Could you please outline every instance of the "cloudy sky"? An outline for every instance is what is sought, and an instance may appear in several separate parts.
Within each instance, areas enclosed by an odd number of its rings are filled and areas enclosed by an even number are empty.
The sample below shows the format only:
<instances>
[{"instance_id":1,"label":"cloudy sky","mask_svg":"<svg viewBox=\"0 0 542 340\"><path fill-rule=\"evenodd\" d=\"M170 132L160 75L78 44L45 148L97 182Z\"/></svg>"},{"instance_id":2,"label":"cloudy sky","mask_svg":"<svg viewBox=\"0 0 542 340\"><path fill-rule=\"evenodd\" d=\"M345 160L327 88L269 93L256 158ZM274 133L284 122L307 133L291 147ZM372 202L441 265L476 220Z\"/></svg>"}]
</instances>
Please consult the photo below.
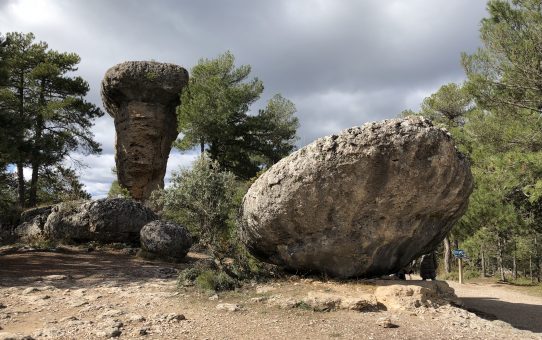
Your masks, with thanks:
<instances>
[{"instance_id":1,"label":"cloudy sky","mask_svg":"<svg viewBox=\"0 0 542 340\"><path fill-rule=\"evenodd\" d=\"M252 64L253 75L264 81L265 93L254 108L262 107L273 94L280 93L296 104L300 121L299 146L305 145L317 138L369 121L393 117L405 109L418 109L422 99L446 83L463 81L464 74L459 61L461 52L473 52L479 45L478 25L485 14L486 0L295 0L227 0L221 1L189 0L0 0L0 32L33 32L39 40L47 41L52 49L79 53L82 59L78 73L91 84L88 100L100 105L99 84L106 70L117 63L129 60L153 60L180 64L189 70L201 57L212 58L228 50L233 51L238 64ZM101 156L76 156L89 166L80 170L82 181L95 198L105 196L114 177L110 170L114 165L114 121L107 115L96 122L94 133L104 150ZM173 151L168 166L168 177L171 170L190 163L196 153L181 154Z\"/></svg>"}]
</instances>

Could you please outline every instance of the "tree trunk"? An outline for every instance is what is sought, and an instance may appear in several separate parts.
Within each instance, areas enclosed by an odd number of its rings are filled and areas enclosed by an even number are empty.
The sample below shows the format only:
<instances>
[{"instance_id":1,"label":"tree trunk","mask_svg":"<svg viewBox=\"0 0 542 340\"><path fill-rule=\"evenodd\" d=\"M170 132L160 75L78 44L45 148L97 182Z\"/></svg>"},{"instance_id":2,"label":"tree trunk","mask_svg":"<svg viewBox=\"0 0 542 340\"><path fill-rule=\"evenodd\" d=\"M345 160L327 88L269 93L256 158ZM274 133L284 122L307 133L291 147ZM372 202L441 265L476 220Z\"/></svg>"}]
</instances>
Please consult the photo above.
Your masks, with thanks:
<instances>
[{"instance_id":1,"label":"tree trunk","mask_svg":"<svg viewBox=\"0 0 542 340\"><path fill-rule=\"evenodd\" d=\"M200 150L201 154L203 154L205 150L205 144L203 139L201 139L200 142Z\"/></svg>"},{"instance_id":2,"label":"tree trunk","mask_svg":"<svg viewBox=\"0 0 542 340\"><path fill-rule=\"evenodd\" d=\"M451 253L450 246L450 242L448 236L446 236L443 241L444 247L444 265L445 273L449 274L451 272L450 265L450 251Z\"/></svg>"},{"instance_id":3,"label":"tree trunk","mask_svg":"<svg viewBox=\"0 0 542 340\"><path fill-rule=\"evenodd\" d=\"M34 131L34 142L32 146L31 158L32 172L31 181L30 185L29 202L29 207L35 207L37 203L37 189L38 185L39 169L41 165L40 150L42 149L41 140L44 127L44 119L41 113L38 112L35 122ZM40 101L40 107L45 107L45 100L44 95L45 89L43 81L42 82L40 96L39 103Z\"/></svg>"},{"instance_id":4,"label":"tree trunk","mask_svg":"<svg viewBox=\"0 0 542 340\"><path fill-rule=\"evenodd\" d=\"M513 279L516 280L517 278L517 268L516 255L514 251L513 258Z\"/></svg>"},{"instance_id":5,"label":"tree trunk","mask_svg":"<svg viewBox=\"0 0 542 340\"><path fill-rule=\"evenodd\" d=\"M538 246L538 239L536 234L534 236L535 256L535 259L537 268L537 280L540 284L541 280L541 264L539 251Z\"/></svg>"},{"instance_id":6,"label":"tree trunk","mask_svg":"<svg viewBox=\"0 0 542 340\"><path fill-rule=\"evenodd\" d=\"M32 208L36 206L37 204L37 191L38 181L39 167L39 163L36 161L32 161L32 172L30 185L29 196L29 202L28 206Z\"/></svg>"},{"instance_id":7,"label":"tree trunk","mask_svg":"<svg viewBox=\"0 0 542 340\"><path fill-rule=\"evenodd\" d=\"M23 165L20 161L18 164L17 162L17 167L18 187L18 195L19 205L21 209L25 208L25 183L23 169Z\"/></svg>"},{"instance_id":8,"label":"tree trunk","mask_svg":"<svg viewBox=\"0 0 542 340\"><path fill-rule=\"evenodd\" d=\"M529 261L529 271L530 279L531 283L534 283L534 280L532 268L532 257L530 254Z\"/></svg>"},{"instance_id":9,"label":"tree trunk","mask_svg":"<svg viewBox=\"0 0 542 340\"><path fill-rule=\"evenodd\" d=\"M514 280L517 280L518 276L518 268L516 256L517 249L516 244L516 240L514 240L514 250L512 253L512 278L513 276Z\"/></svg>"},{"instance_id":10,"label":"tree trunk","mask_svg":"<svg viewBox=\"0 0 542 340\"><path fill-rule=\"evenodd\" d=\"M481 248L481 275L482 277L486 277L486 271L485 256L484 251L482 246Z\"/></svg>"},{"instance_id":11,"label":"tree trunk","mask_svg":"<svg viewBox=\"0 0 542 340\"><path fill-rule=\"evenodd\" d=\"M500 274L500 278L502 282L506 281L504 272L503 255L503 248L502 241L499 237L498 244L498 266Z\"/></svg>"},{"instance_id":12,"label":"tree trunk","mask_svg":"<svg viewBox=\"0 0 542 340\"><path fill-rule=\"evenodd\" d=\"M25 208L25 194L26 196L25 187L25 183L23 169L24 162L23 155L21 155L22 150L18 150L19 154L19 161L17 164L18 188L18 195L19 205L21 209ZM25 81L24 73L21 73L19 79L18 97L19 111L19 119L23 122L25 113L24 106L24 85ZM17 142L22 144L24 139L24 135L20 135ZM15 147L20 147L23 145L18 145Z\"/></svg>"}]
</instances>

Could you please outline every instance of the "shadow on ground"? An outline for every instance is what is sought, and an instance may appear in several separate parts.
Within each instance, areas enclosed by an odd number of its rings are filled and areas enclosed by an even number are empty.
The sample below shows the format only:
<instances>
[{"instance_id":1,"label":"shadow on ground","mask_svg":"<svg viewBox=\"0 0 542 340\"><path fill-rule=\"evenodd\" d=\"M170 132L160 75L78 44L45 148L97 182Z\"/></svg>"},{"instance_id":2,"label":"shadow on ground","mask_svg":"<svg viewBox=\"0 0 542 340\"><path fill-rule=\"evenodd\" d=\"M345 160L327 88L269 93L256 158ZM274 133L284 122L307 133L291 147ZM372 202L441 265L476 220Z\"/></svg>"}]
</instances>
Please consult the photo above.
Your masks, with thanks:
<instances>
[{"instance_id":1,"label":"shadow on ground","mask_svg":"<svg viewBox=\"0 0 542 340\"><path fill-rule=\"evenodd\" d=\"M520 303L512 303L493 298L485 297L463 297L461 299L464 308L474 313L483 318L490 320L500 320L505 322L518 329L527 330L538 333L542 333L542 306Z\"/></svg>"},{"instance_id":2,"label":"shadow on ground","mask_svg":"<svg viewBox=\"0 0 542 340\"><path fill-rule=\"evenodd\" d=\"M89 286L98 283L126 283L143 282L155 279L172 278L176 277L177 271L185 268L191 263L199 259L194 255L188 256L182 263L172 263L160 261L148 261L132 255L123 254L119 252L103 251L88 252L64 250L60 252L16 252L0 256L0 286L21 286L38 285L43 282L45 277L52 275L65 275L69 279L47 282L47 284L64 288Z\"/></svg>"}]
</instances>

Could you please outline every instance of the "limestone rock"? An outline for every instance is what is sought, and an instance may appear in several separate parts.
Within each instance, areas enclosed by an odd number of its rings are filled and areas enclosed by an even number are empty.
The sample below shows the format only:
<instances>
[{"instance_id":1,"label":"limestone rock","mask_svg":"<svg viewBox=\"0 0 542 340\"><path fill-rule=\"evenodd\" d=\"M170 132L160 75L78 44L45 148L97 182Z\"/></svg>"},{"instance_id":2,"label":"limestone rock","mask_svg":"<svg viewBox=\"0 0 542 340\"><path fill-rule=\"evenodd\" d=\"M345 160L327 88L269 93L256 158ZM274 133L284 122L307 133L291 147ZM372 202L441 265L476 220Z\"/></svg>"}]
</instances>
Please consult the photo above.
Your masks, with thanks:
<instances>
[{"instance_id":1,"label":"limestone rock","mask_svg":"<svg viewBox=\"0 0 542 340\"><path fill-rule=\"evenodd\" d=\"M457 300L454 290L445 281L419 281L415 283L408 283L388 285L382 285L377 287L374 293L377 301L382 304L388 309L395 310L411 310L422 307L438 307L442 305L446 305L453 301Z\"/></svg>"},{"instance_id":2,"label":"limestone rock","mask_svg":"<svg viewBox=\"0 0 542 340\"><path fill-rule=\"evenodd\" d=\"M466 209L469 196L474 185L468 162L456 149L450 135L444 130L433 126L429 121L419 117L412 118L386 120L348 129L337 135L321 138L278 162L254 182L244 198L242 208L241 239L251 253L260 259L300 272L317 272L336 277L367 277L393 273L407 265L410 261L435 248Z\"/></svg>"},{"instance_id":3,"label":"limestone rock","mask_svg":"<svg viewBox=\"0 0 542 340\"><path fill-rule=\"evenodd\" d=\"M181 90L188 82L188 72L183 68L177 65L150 61L129 61L114 66L107 71L102 82L101 94L105 108L114 119L116 131L116 164L119 183L124 187L128 189L132 197L137 200L143 200L149 197L152 191L163 186L167 162L172 144L178 135L175 109L180 103L179 97Z\"/></svg>"},{"instance_id":4,"label":"limestone rock","mask_svg":"<svg viewBox=\"0 0 542 340\"><path fill-rule=\"evenodd\" d=\"M152 211L136 201L123 198L114 198L91 201L67 202L54 206L51 213L48 217L44 229L45 238L56 240L70 240L78 242L94 241L107 242L135 242L139 240L139 234L142 227L149 222L158 218Z\"/></svg>"},{"instance_id":5,"label":"limestone rock","mask_svg":"<svg viewBox=\"0 0 542 340\"><path fill-rule=\"evenodd\" d=\"M315 311L331 311L339 309L361 311L371 311L378 310L378 303L375 297L372 293L350 292L331 292L311 291L300 301L310 307Z\"/></svg>"},{"instance_id":6,"label":"limestone rock","mask_svg":"<svg viewBox=\"0 0 542 340\"><path fill-rule=\"evenodd\" d=\"M34 338L30 336L26 335L26 336L18 334L9 333L7 332L0 332L0 340L33 340Z\"/></svg>"},{"instance_id":7,"label":"limestone rock","mask_svg":"<svg viewBox=\"0 0 542 340\"><path fill-rule=\"evenodd\" d=\"M155 220L147 224L141 229L140 238L142 248L149 252L162 256L180 259L185 257L192 244L192 237L186 228L172 222L159 220Z\"/></svg>"},{"instance_id":8,"label":"limestone rock","mask_svg":"<svg viewBox=\"0 0 542 340\"><path fill-rule=\"evenodd\" d=\"M231 303L221 303L216 306L217 311L218 310L233 312L239 311L243 308L240 305Z\"/></svg>"},{"instance_id":9,"label":"limestone rock","mask_svg":"<svg viewBox=\"0 0 542 340\"><path fill-rule=\"evenodd\" d=\"M394 325L389 317L382 317L378 319L377 318L376 325L377 325L384 328L395 328L395 325Z\"/></svg>"},{"instance_id":10,"label":"limestone rock","mask_svg":"<svg viewBox=\"0 0 542 340\"><path fill-rule=\"evenodd\" d=\"M26 242L34 241L43 237L44 226L46 222L48 216L52 210L52 206L46 206L25 210L21 215L20 224L16 227L14 231L16 235L21 241Z\"/></svg>"}]
</instances>

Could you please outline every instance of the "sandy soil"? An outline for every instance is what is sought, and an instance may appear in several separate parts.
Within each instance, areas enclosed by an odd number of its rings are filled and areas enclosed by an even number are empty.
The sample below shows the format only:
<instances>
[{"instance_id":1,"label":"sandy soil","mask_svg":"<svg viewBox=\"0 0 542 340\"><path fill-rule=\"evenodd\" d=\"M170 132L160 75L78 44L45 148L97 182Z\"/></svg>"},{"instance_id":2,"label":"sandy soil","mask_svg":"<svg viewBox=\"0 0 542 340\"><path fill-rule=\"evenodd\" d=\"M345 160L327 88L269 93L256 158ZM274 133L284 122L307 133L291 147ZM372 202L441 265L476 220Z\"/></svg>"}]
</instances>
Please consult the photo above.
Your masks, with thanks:
<instances>
[{"instance_id":1,"label":"sandy soil","mask_svg":"<svg viewBox=\"0 0 542 340\"><path fill-rule=\"evenodd\" d=\"M485 283L469 283L461 285L455 282L448 282L454 289L456 294L467 308L485 313L484 317L491 319L498 319L506 322L516 328L528 330L542 334L542 298L525 294L511 289L508 285Z\"/></svg>"},{"instance_id":2,"label":"sandy soil","mask_svg":"<svg viewBox=\"0 0 542 340\"><path fill-rule=\"evenodd\" d=\"M505 321L488 321L464 310L447 306L440 308L424 308L414 311L369 310L362 312L347 310L317 312L304 308L279 307L265 302L277 296L294 298L312 292L368 290L375 288L362 282L336 283L295 277L261 284L248 284L238 291L220 294L204 293L195 289L181 290L176 289L177 271L198 261L202 256L190 253L186 263L174 264L146 261L119 251L89 251L73 250L65 252L30 252L0 253L0 339L12 334L40 339L102 339L114 336L124 339L335 339L542 339L541 334L518 330L508 325L540 332L541 301L510 291L501 291L503 287L480 287L468 284L456 289L468 306L497 315ZM523 324L507 313L502 316L496 312L508 309L510 314L523 315ZM389 328L381 327L386 318L395 326Z\"/></svg>"}]
</instances>

